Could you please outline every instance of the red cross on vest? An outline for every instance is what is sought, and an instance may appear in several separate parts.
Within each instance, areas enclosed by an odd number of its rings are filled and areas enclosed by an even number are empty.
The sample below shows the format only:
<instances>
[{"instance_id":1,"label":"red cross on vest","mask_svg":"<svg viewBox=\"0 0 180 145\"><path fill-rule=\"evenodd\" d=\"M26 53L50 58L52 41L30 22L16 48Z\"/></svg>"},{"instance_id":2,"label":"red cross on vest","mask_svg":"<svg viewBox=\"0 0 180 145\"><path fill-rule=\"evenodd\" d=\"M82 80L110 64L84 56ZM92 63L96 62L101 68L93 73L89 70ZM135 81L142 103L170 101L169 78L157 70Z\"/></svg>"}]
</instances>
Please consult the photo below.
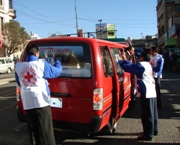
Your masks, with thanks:
<instances>
[{"instance_id":1,"label":"red cross on vest","mask_svg":"<svg viewBox=\"0 0 180 145\"><path fill-rule=\"evenodd\" d=\"M26 78L29 83L31 80L32 77L33 79L33 75L30 75L30 73L28 71L25 77L24 75L25 80Z\"/></svg>"}]
</instances>

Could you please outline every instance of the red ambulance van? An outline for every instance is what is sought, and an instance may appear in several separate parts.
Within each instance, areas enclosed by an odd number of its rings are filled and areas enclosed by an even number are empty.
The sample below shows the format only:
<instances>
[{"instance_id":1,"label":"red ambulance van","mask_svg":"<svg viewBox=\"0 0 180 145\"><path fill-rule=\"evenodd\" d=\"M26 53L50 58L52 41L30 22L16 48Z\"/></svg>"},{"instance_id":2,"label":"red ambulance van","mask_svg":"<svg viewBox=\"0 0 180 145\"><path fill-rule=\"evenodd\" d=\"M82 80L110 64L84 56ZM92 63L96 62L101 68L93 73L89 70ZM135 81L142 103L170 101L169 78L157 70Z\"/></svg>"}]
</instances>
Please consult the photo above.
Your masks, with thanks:
<instances>
[{"instance_id":1,"label":"red ambulance van","mask_svg":"<svg viewBox=\"0 0 180 145\"><path fill-rule=\"evenodd\" d=\"M123 71L117 63L119 54L124 51L125 45L98 39L78 37L54 37L35 40L29 42L28 45L34 44L38 46L40 51L40 59L44 59L53 65L53 58L55 55L61 58L63 69L61 76L57 78L48 80L51 93L51 104L54 129L64 129L87 133L95 133L105 128L111 133L115 131L118 119L123 115L128 108L131 98L131 74ZM17 113L20 121L26 121L26 113L23 109L19 89L17 89ZM20 61L25 61L26 55L26 48L21 57Z\"/></svg>"}]
</instances>

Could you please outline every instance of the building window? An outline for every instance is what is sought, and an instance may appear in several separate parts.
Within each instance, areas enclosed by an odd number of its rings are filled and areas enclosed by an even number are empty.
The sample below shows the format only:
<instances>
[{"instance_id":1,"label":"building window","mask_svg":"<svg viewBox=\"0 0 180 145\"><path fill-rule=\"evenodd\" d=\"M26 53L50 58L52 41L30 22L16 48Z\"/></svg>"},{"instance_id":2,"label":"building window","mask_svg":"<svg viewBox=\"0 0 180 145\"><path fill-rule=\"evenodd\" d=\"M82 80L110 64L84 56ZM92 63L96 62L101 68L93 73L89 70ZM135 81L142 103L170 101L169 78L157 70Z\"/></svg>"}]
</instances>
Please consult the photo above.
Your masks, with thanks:
<instances>
[{"instance_id":1,"label":"building window","mask_svg":"<svg viewBox=\"0 0 180 145\"><path fill-rule=\"evenodd\" d=\"M0 28L2 32L3 30L3 17L0 17Z\"/></svg>"},{"instance_id":2,"label":"building window","mask_svg":"<svg viewBox=\"0 0 180 145\"><path fill-rule=\"evenodd\" d=\"M9 0L9 9L13 9L13 5L12 0Z\"/></svg>"},{"instance_id":3,"label":"building window","mask_svg":"<svg viewBox=\"0 0 180 145\"><path fill-rule=\"evenodd\" d=\"M2 0L0 0L0 4L2 7Z\"/></svg>"},{"instance_id":4,"label":"building window","mask_svg":"<svg viewBox=\"0 0 180 145\"><path fill-rule=\"evenodd\" d=\"M161 29L161 34L163 35L165 33L165 29L163 25Z\"/></svg>"},{"instance_id":5,"label":"building window","mask_svg":"<svg viewBox=\"0 0 180 145\"><path fill-rule=\"evenodd\" d=\"M180 4L178 5L176 5L176 12L179 13L180 13Z\"/></svg>"},{"instance_id":6,"label":"building window","mask_svg":"<svg viewBox=\"0 0 180 145\"><path fill-rule=\"evenodd\" d=\"M160 38L161 35L161 29L158 29L158 34Z\"/></svg>"}]
</instances>

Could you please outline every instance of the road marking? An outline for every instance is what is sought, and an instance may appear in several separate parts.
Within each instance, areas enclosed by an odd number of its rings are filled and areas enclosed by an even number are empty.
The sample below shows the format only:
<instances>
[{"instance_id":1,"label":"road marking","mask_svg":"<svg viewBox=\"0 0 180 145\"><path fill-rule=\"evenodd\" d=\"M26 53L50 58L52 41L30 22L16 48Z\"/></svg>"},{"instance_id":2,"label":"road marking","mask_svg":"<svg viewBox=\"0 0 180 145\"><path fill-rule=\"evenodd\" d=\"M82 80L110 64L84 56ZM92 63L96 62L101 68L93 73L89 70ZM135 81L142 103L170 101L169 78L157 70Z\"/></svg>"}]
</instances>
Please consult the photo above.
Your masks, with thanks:
<instances>
[{"instance_id":1,"label":"road marking","mask_svg":"<svg viewBox=\"0 0 180 145\"><path fill-rule=\"evenodd\" d=\"M15 78L7 78L5 79L0 79L1 81L0 85L2 85L10 83L13 81L15 81Z\"/></svg>"},{"instance_id":2,"label":"road marking","mask_svg":"<svg viewBox=\"0 0 180 145\"><path fill-rule=\"evenodd\" d=\"M15 94L15 92L11 92L11 93L3 95L4 96L0 96L0 100L2 97L4 99L5 98L9 99L14 98L16 98L16 94L15 96L6 97L13 94Z\"/></svg>"},{"instance_id":3,"label":"road marking","mask_svg":"<svg viewBox=\"0 0 180 145\"><path fill-rule=\"evenodd\" d=\"M16 103L14 103L12 104L7 106L1 109L0 110L0 111L4 111L10 108L11 107L16 105Z\"/></svg>"}]
</instances>

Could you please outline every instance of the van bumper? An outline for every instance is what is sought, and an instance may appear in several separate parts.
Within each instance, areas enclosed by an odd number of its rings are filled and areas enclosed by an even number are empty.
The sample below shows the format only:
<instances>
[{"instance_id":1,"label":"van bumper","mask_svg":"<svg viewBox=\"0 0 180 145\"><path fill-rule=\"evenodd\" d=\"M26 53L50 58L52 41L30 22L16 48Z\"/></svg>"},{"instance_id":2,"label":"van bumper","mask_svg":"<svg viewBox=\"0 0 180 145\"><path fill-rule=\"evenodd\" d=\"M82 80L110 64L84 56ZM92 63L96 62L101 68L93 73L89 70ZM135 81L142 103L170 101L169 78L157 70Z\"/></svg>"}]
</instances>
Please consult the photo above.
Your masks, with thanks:
<instances>
[{"instance_id":1,"label":"van bumper","mask_svg":"<svg viewBox=\"0 0 180 145\"><path fill-rule=\"evenodd\" d=\"M68 130L77 132L90 133L95 133L99 131L101 124L102 120L102 116L93 116L91 121L89 121L91 122L87 124L77 123L67 122L55 120L53 120L53 123L54 129L61 130Z\"/></svg>"},{"instance_id":2,"label":"van bumper","mask_svg":"<svg viewBox=\"0 0 180 145\"><path fill-rule=\"evenodd\" d=\"M20 108L17 104L16 108L17 116L18 116L18 120L22 122L27 122L27 115L24 115L20 109Z\"/></svg>"},{"instance_id":3,"label":"van bumper","mask_svg":"<svg viewBox=\"0 0 180 145\"><path fill-rule=\"evenodd\" d=\"M77 132L90 133L95 133L99 131L101 124L102 120L102 116L93 116L91 121L89 121L91 122L87 124L77 123L67 122L55 120L53 120L53 125L54 129L61 130L68 130ZM27 115L24 115L20 109L20 108L17 104L16 108L17 116L18 116L18 120L22 122L27 122Z\"/></svg>"}]
</instances>

